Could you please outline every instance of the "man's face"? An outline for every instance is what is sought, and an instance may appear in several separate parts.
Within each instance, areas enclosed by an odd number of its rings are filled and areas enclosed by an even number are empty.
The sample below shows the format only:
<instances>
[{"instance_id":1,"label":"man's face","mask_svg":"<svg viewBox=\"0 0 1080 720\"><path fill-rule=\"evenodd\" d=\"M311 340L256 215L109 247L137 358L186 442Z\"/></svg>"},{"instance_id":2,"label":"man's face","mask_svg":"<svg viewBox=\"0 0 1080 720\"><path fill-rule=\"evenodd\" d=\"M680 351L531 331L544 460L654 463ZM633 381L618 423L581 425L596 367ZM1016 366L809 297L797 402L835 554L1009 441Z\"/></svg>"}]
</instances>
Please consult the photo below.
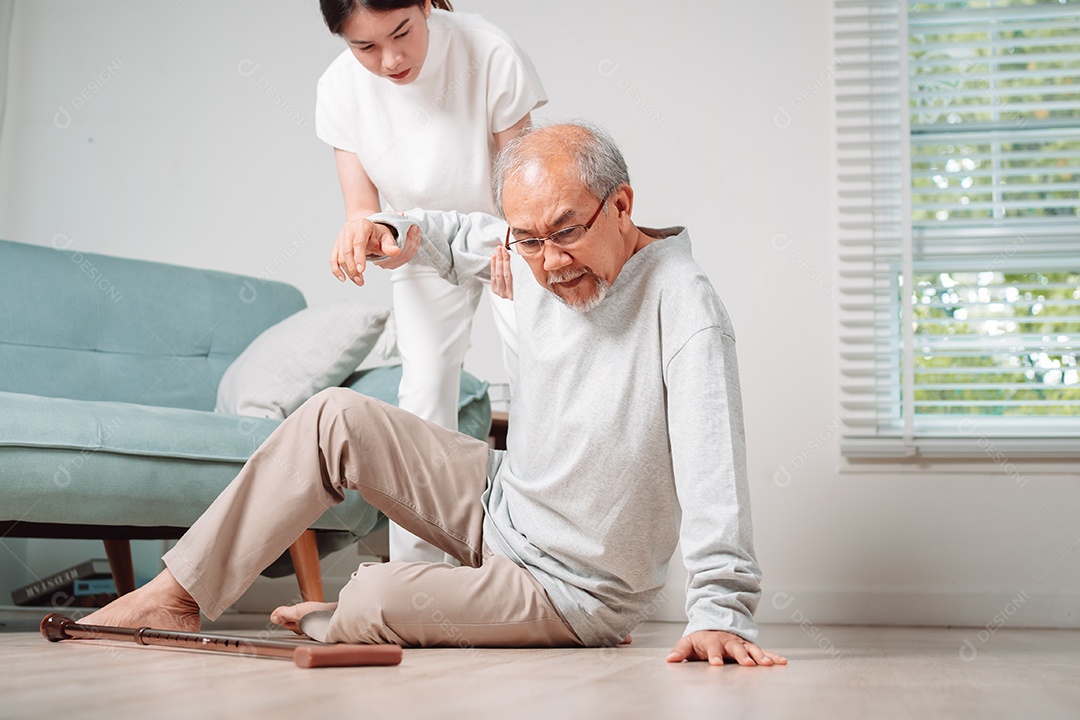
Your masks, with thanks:
<instances>
[{"instance_id":1,"label":"man's face","mask_svg":"<svg viewBox=\"0 0 1080 720\"><path fill-rule=\"evenodd\" d=\"M541 253L533 257L523 256L537 281L571 307L585 313L600 303L631 253L620 227L628 221L617 206L621 188L607 201L591 228L576 246L566 250L546 241ZM602 202L582 186L574 161L544 159L527 164L521 172L508 179L503 191L503 211L511 230L511 239L542 238L570 225L584 225Z\"/></svg>"},{"instance_id":2,"label":"man's face","mask_svg":"<svg viewBox=\"0 0 1080 720\"><path fill-rule=\"evenodd\" d=\"M415 81L426 58L429 38L425 15L426 8L413 6L403 9L380 13L358 8L342 26L342 35L357 60L369 71L398 85L406 85Z\"/></svg>"}]
</instances>

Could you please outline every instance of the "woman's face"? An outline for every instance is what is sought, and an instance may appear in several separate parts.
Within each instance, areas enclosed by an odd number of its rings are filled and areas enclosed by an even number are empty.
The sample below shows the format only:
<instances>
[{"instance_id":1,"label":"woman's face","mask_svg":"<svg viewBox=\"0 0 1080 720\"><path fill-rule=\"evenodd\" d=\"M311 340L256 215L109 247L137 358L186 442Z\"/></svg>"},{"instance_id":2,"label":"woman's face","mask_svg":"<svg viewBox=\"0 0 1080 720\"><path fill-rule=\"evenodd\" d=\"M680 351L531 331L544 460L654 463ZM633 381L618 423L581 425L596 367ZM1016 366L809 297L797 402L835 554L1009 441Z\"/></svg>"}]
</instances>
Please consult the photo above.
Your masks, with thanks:
<instances>
[{"instance_id":1,"label":"woman's face","mask_svg":"<svg viewBox=\"0 0 1080 720\"><path fill-rule=\"evenodd\" d=\"M430 0L424 6L414 5L404 9L378 13L359 7L342 26L342 35L356 58L367 70L398 85L407 85L416 79L426 58L429 37L426 20L430 10Z\"/></svg>"}]
</instances>

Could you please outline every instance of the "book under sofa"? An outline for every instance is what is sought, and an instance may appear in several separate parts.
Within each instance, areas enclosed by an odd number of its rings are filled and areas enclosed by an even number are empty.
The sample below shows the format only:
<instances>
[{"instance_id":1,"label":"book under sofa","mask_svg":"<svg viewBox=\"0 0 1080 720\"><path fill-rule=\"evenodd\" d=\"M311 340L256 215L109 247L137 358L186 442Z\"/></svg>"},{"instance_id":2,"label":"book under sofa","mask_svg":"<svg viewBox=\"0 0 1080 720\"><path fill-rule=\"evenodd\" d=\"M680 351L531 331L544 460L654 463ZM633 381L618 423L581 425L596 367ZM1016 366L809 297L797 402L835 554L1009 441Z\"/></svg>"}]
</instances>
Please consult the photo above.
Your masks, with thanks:
<instances>
[{"instance_id":1,"label":"book under sofa","mask_svg":"<svg viewBox=\"0 0 1080 720\"><path fill-rule=\"evenodd\" d=\"M308 308L300 291L291 285L259 278L0 240L0 537L102 539L119 592L134 588L129 540L178 538L205 510L284 417L322 388L342 385L396 405L399 365L355 371L381 337L389 312L353 301ZM323 599L318 557L357 541L386 522L383 516L351 490L343 503L328 510L267 573L274 576L296 570L304 599ZM484 440L492 422L486 384L463 372L458 424L462 432Z\"/></svg>"}]
</instances>

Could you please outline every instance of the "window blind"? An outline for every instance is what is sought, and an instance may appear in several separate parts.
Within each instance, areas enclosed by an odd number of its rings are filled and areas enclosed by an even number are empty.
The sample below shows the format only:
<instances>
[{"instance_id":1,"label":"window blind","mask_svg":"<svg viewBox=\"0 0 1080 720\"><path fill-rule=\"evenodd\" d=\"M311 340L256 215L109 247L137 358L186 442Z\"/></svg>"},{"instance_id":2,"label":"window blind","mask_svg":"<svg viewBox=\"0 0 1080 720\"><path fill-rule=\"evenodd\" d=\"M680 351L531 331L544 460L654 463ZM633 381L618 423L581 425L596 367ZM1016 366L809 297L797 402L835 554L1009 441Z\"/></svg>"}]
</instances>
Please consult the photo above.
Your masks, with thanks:
<instances>
[{"instance_id":1,"label":"window blind","mask_svg":"<svg viewBox=\"0 0 1080 720\"><path fill-rule=\"evenodd\" d=\"M835 18L838 149L841 396L844 426L842 448L847 456L966 455L996 453L1080 456L1080 140L1080 3L1031 0L977 0L908 4L885 0L837 0Z\"/></svg>"}]
</instances>

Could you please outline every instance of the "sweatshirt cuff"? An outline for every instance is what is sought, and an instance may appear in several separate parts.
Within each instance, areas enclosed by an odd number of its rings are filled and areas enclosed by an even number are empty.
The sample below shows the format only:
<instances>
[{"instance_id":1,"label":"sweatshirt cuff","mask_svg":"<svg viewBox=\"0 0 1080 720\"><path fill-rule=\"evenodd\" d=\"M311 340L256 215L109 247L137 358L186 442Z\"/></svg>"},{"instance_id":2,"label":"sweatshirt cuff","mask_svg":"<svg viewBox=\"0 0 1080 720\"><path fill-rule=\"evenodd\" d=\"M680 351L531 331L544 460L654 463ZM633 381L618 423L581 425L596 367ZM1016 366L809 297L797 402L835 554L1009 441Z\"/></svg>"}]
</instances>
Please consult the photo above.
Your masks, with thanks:
<instances>
[{"instance_id":1,"label":"sweatshirt cuff","mask_svg":"<svg viewBox=\"0 0 1080 720\"><path fill-rule=\"evenodd\" d=\"M395 235L395 239L399 248L403 248L404 244L404 239L409 229L417 224L401 214L388 212L381 212L373 215L368 218L371 222L383 225L389 227Z\"/></svg>"},{"instance_id":2,"label":"sweatshirt cuff","mask_svg":"<svg viewBox=\"0 0 1080 720\"><path fill-rule=\"evenodd\" d=\"M698 631L721 631L730 633L750 642L756 642L758 635L758 628L754 619L730 610L717 612L703 613L691 613L689 622L684 633L684 637Z\"/></svg>"}]
</instances>

